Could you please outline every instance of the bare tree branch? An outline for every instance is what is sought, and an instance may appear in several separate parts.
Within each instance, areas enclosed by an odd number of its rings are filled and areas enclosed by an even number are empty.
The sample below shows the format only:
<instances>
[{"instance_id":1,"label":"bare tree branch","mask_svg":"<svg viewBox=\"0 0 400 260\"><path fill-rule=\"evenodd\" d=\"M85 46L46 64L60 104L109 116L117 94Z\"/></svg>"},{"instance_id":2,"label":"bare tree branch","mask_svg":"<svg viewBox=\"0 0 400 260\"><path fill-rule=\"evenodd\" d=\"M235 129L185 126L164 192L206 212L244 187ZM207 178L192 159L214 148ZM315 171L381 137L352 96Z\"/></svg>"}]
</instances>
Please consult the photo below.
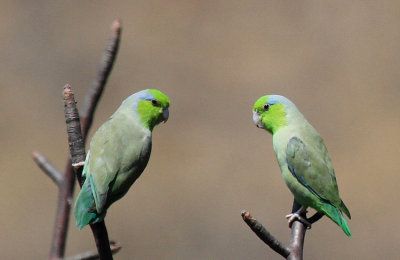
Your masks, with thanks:
<instances>
[{"instance_id":1,"label":"bare tree branch","mask_svg":"<svg viewBox=\"0 0 400 260\"><path fill-rule=\"evenodd\" d=\"M67 127L68 141L69 145L72 164L76 170L82 167L86 157L85 150L84 142L83 141L79 114L73 92L72 91L70 85L67 84L64 88L63 94L64 100L64 107L66 123Z\"/></svg>"},{"instance_id":2,"label":"bare tree branch","mask_svg":"<svg viewBox=\"0 0 400 260\"><path fill-rule=\"evenodd\" d=\"M261 240L269 246L276 252L282 256L286 258L290 255L290 250L272 235L269 231L264 228L262 224L255 219L248 211L242 211L241 214L243 219L246 223Z\"/></svg>"},{"instance_id":3,"label":"bare tree branch","mask_svg":"<svg viewBox=\"0 0 400 260\"><path fill-rule=\"evenodd\" d=\"M241 215L243 219L257 236L276 252L285 258L289 260L303 260L303 250L305 235L307 229L306 225L296 219L291 226L291 234L290 243L288 247L275 238L268 230L263 227L263 225L254 218L252 216L248 211L242 211ZM318 221L324 214L317 212L312 217L307 219L305 212L301 216L311 223ZM292 208L292 213L296 212L301 206L295 199Z\"/></svg>"},{"instance_id":4,"label":"bare tree branch","mask_svg":"<svg viewBox=\"0 0 400 260\"><path fill-rule=\"evenodd\" d=\"M105 52L99 66L96 76L83 105L82 122L82 129L79 123L79 116L74 99L73 101L67 99L68 105L76 106L72 110L68 109L69 114L66 119L69 142L71 150L71 156L68 158L65 170L64 175L56 174L54 170L46 161L44 156L40 157L38 153L33 154L34 159L46 174L48 174L59 187L59 191L56 218L49 259L62 259L64 256L66 242L66 238L69 220L69 216L74 188L75 176L77 176L80 187L83 183L82 176L82 171L85 158L85 152L84 145L86 137L92 122L96 106L100 98L116 57L119 45L121 28L121 21L115 20L112 25L112 34L107 44ZM104 222L91 228L95 235L95 241L97 246L101 246L102 250L98 248L101 259L112 259L112 255L109 246L107 232ZM101 237L96 237L97 233ZM69 95L68 90L65 94Z\"/></svg>"},{"instance_id":5,"label":"bare tree branch","mask_svg":"<svg viewBox=\"0 0 400 260\"><path fill-rule=\"evenodd\" d=\"M112 253L110 250L110 246L107 229L106 228L104 220L103 220L93 224L90 224L90 228L91 228L93 233L97 249L101 260L112 259Z\"/></svg>"},{"instance_id":6,"label":"bare tree branch","mask_svg":"<svg viewBox=\"0 0 400 260\"><path fill-rule=\"evenodd\" d=\"M74 167L75 172L77 176L81 175L83 167L82 161L83 163L85 156L84 144L82 136L78 109L76 108L76 104L73 93L70 86L66 85L63 92L65 105L65 115L67 126L68 137L71 155L72 164ZM91 224L90 226L92 230L98 251L100 259L112 259L112 254L110 250L108 235L104 222L102 221L95 224Z\"/></svg>"},{"instance_id":7,"label":"bare tree branch","mask_svg":"<svg viewBox=\"0 0 400 260\"><path fill-rule=\"evenodd\" d=\"M112 69L119 47L121 32L121 21L117 19L112 23L111 30L112 34L108 41L106 48L98 68L96 75L86 96L85 101L81 109L80 108L81 114L82 128L83 138L85 138L88 131L91 126L93 119L92 115L93 115L97 104L100 98L109 75Z\"/></svg>"},{"instance_id":8,"label":"bare tree branch","mask_svg":"<svg viewBox=\"0 0 400 260\"><path fill-rule=\"evenodd\" d=\"M64 260L95 260L99 259L99 255L96 249L93 251L89 251L82 253L69 257L68 257ZM112 253L113 254L117 253L122 247L118 244L112 241L110 241L110 249Z\"/></svg>"},{"instance_id":9,"label":"bare tree branch","mask_svg":"<svg viewBox=\"0 0 400 260\"><path fill-rule=\"evenodd\" d=\"M73 195L75 179L75 175L72 169L71 161L72 160L68 159L64 175L64 181L59 187L58 201L57 204L56 218L53 231L53 235L49 257L49 259L54 260L62 259L64 256L66 243L66 239L69 221L69 215L71 206L73 199Z\"/></svg>"},{"instance_id":10,"label":"bare tree branch","mask_svg":"<svg viewBox=\"0 0 400 260\"><path fill-rule=\"evenodd\" d=\"M32 153L33 158L37 165L52 179L54 183L58 186L62 185L64 181L63 173L56 168L45 156L35 149Z\"/></svg>"},{"instance_id":11,"label":"bare tree branch","mask_svg":"<svg viewBox=\"0 0 400 260\"><path fill-rule=\"evenodd\" d=\"M290 251L290 255L286 258L289 260L302 260L303 258L303 249L305 234L307 229L305 225L299 221L295 220L292 225L291 229L291 233L290 246L289 245Z\"/></svg>"},{"instance_id":12,"label":"bare tree branch","mask_svg":"<svg viewBox=\"0 0 400 260\"><path fill-rule=\"evenodd\" d=\"M291 236L290 243L289 247L291 252L288 258L286 259L291 260L302 260L303 258L303 248L305 236L305 233L307 229L305 225L299 221L296 220L292 223L291 228ZM292 209L292 213L296 212L300 209L301 205L295 200L294 199ZM306 213L302 213L301 217L306 218Z\"/></svg>"}]
</instances>

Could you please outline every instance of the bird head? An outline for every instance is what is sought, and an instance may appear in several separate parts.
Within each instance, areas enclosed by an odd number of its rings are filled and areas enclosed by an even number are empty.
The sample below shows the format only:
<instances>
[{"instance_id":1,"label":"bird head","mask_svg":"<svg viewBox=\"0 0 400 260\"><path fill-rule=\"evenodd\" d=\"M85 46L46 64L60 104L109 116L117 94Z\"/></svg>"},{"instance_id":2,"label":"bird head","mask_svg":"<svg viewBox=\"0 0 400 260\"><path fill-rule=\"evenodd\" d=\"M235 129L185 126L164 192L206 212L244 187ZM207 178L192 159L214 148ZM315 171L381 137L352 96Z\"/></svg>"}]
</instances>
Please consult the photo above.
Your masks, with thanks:
<instances>
[{"instance_id":1,"label":"bird head","mask_svg":"<svg viewBox=\"0 0 400 260\"><path fill-rule=\"evenodd\" d=\"M286 98L282 96L276 95L267 95L258 99L255 103L253 109L253 120L255 125L259 128L265 129L269 132L273 134L288 123L288 109L294 105L291 101Z\"/></svg>"},{"instance_id":2,"label":"bird head","mask_svg":"<svg viewBox=\"0 0 400 260\"><path fill-rule=\"evenodd\" d=\"M139 98L137 105L137 111L140 117L143 124L151 130L157 125L162 122L167 122L169 115L169 110L170 100L165 94L158 90L154 89L147 89L137 93Z\"/></svg>"}]
</instances>

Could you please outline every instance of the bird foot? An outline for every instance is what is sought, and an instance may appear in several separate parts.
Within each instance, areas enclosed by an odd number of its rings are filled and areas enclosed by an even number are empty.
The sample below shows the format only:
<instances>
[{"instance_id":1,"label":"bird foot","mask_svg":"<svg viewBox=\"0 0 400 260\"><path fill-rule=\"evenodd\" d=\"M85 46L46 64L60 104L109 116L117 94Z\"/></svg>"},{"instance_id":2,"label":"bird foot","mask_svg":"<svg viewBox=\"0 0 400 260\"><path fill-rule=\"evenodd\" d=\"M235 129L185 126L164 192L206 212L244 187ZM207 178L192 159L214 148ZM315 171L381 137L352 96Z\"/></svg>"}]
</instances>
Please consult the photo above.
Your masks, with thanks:
<instances>
[{"instance_id":1,"label":"bird foot","mask_svg":"<svg viewBox=\"0 0 400 260\"><path fill-rule=\"evenodd\" d=\"M306 229L311 229L311 223L305 218L299 215L306 212L306 208L302 207L300 209L293 213L289 214L285 216L288 220L289 226L289 228L291 228L293 223L296 219L302 223L308 228Z\"/></svg>"}]
</instances>

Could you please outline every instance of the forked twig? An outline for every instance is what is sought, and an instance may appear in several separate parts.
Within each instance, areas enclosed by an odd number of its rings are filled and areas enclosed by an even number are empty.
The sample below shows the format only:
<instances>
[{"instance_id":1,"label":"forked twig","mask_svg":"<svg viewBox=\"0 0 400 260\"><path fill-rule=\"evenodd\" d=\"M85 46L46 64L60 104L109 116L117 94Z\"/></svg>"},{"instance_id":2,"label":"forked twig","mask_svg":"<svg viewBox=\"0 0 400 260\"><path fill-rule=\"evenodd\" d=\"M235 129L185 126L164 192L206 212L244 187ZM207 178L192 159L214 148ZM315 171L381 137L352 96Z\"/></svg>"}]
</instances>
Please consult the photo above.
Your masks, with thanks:
<instances>
[{"instance_id":1,"label":"forked twig","mask_svg":"<svg viewBox=\"0 0 400 260\"><path fill-rule=\"evenodd\" d=\"M242 211L241 215L243 219L246 223L259 238L272 249L283 257L287 259L294 260L303 260L303 247L304 243L305 235L307 228L302 222L296 220L292 223L291 230L291 235L290 242L289 246L286 246L272 235L268 230L247 211ZM312 224L319 220L324 214L317 212L312 217L307 219L308 222ZM292 212L296 212L300 208L300 204L298 204L294 199L292 210ZM305 218L307 216L302 216Z\"/></svg>"},{"instance_id":2,"label":"forked twig","mask_svg":"<svg viewBox=\"0 0 400 260\"><path fill-rule=\"evenodd\" d=\"M93 121L93 115L99 100L102 94L109 75L113 67L114 62L119 49L120 40L122 27L121 22L118 18L112 23L111 30L111 35L109 39L104 53L98 68L97 72L89 90L85 98L85 101L80 111L83 138L85 139Z\"/></svg>"},{"instance_id":3,"label":"forked twig","mask_svg":"<svg viewBox=\"0 0 400 260\"><path fill-rule=\"evenodd\" d=\"M75 180L76 175L80 186L83 182L81 173L85 155L84 143L93 119L96 106L101 96L116 57L119 46L121 31L121 21L115 20L111 27L112 34L108 42L96 76L89 90L83 105L83 111L80 121L75 101L72 94L72 100L67 96L65 100L69 105L73 106L68 108L68 116L66 110L66 119L69 142L71 150L71 155L68 159L65 171L63 175L42 155L34 150L33 155L35 161L39 166L59 187L59 191L56 218L51 248L49 259L60 259L64 257L69 217ZM95 242L98 247L99 253L101 259L113 259L108 242L107 231L103 222L91 227L95 237ZM70 96L70 89L63 93ZM72 168L72 164L76 166ZM107 238L106 242L103 241Z\"/></svg>"}]
</instances>

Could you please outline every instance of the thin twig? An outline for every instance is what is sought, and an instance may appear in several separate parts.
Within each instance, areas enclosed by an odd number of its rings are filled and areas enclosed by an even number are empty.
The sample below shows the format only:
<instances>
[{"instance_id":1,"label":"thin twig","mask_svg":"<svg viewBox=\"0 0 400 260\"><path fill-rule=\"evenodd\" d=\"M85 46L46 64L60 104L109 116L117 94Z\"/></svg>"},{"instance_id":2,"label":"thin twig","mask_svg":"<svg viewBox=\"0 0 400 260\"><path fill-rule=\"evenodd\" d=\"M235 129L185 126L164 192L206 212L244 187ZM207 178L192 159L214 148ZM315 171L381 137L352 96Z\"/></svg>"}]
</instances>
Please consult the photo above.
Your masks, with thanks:
<instances>
[{"instance_id":1,"label":"thin twig","mask_svg":"<svg viewBox=\"0 0 400 260\"><path fill-rule=\"evenodd\" d=\"M66 244L66 240L68 227L69 223L69 215L72 202L73 198L74 185L75 181L75 175L72 169L71 161L72 160L68 159L64 175L64 181L59 187L58 200L57 205L56 218L53 231L53 235L49 257L49 259L54 260L62 259L64 256Z\"/></svg>"},{"instance_id":2,"label":"thin twig","mask_svg":"<svg viewBox=\"0 0 400 260\"><path fill-rule=\"evenodd\" d=\"M80 110L81 114L80 115L82 124L82 128L83 138L86 138L87 133L92 123L93 119L92 115L93 115L97 104L100 98L109 75L112 69L119 47L121 32L121 22L118 18L112 23L111 30L111 36L108 41L106 48L98 68L96 75L86 96L84 104Z\"/></svg>"},{"instance_id":3,"label":"thin twig","mask_svg":"<svg viewBox=\"0 0 400 260\"><path fill-rule=\"evenodd\" d=\"M254 218L253 217L248 211L242 211L241 214L243 219L247 224L259 238L263 241L276 252L282 256L286 258L290 255L290 250L277 239L267 230L263 227L263 225Z\"/></svg>"},{"instance_id":4,"label":"thin twig","mask_svg":"<svg viewBox=\"0 0 400 260\"><path fill-rule=\"evenodd\" d=\"M36 163L43 171L45 173L50 177L57 186L61 186L64 181L63 173L56 168L45 156L35 149L32 153L33 158Z\"/></svg>"},{"instance_id":5,"label":"thin twig","mask_svg":"<svg viewBox=\"0 0 400 260\"><path fill-rule=\"evenodd\" d=\"M303 260L303 249L304 245L305 235L307 229L306 225L296 219L291 226L291 234L290 243L288 247L286 246L278 240L263 227L263 225L254 218L252 216L248 211L242 211L241 215L243 219L257 236L276 252L282 256L287 259L294 260ZM317 212L311 217L307 219L305 212L301 216L311 223L314 223L320 219L324 214ZM296 200L293 200L292 213L296 212L301 206Z\"/></svg>"},{"instance_id":6,"label":"thin twig","mask_svg":"<svg viewBox=\"0 0 400 260\"><path fill-rule=\"evenodd\" d=\"M72 91L70 85L67 84L64 88L63 94L64 100L64 106L65 116L67 128L68 140L72 165L77 165L76 169L82 168L81 163L85 161L85 157L86 157L84 144L82 136L79 113L77 108L75 99Z\"/></svg>"},{"instance_id":7,"label":"thin twig","mask_svg":"<svg viewBox=\"0 0 400 260\"><path fill-rule=\"evenodd\" d=\"M53 235L49 259L54 260L63 258L65 253L67 232L69 223L69 218L75 182L75 175L72 168L71 157L69 156L65 170L63 183L59 185L59 190L55 225L53 231ZM80 146L76 147L75 144L79 140L82 144L82 136L78 137L74 128L78 126L80 133L79 116L76 107L76 103L73 96L70 92L70 87L68 84L64 89L65 112L68 136L68 140L72 157L75 162L84 160L85 152L84 147Z\"/></svg>"},{"instance_id":8,"label":"thin twig","mask_svg":"<svg viewBox=\"0 0 400 260\"><path fill-rule=\"evenodd\" d=\"M95 250L91 251L89 251L82 253L69 257L68 257L64 260L94 260L99 259L99 255L97 251ZM113 255L114 254L116 253L122 248L121 245L120 245L113 241L110 241L110 249Z\"/></svg>"},{"instance_id":9,"label":"thin twig","mask_svg":"<svg viewBox=\"0 0 400 260\"><path fill-rule=\"evenodd\" d=\"M80 187L83 182L81 173L82 169L82 163L84 160L84 149L83 151L83 157L77 157L76 164L76 175L72 166L72 162L70 156L67 160L63 178L64 179L63 183L59 185L59 191L56 218L49 259L60 259L64 257L66 242L66 238L69 220L69 215L72 202L72 197L74 189L75 177L77 176ZM93 120L95 109L106 83L115 59L118 49L120 39L121 25L120 20L113 21L112 30L112 35L107 45L105 53L99 67L99 70L96 75L96 78L89 91L88 96L85 101L83 107L82 130L81 137L83 144ZM107 259L112 259L111 253L106 255L111 257ZM103 230L102 234L107 233L108 232ZM96 245L101 244L96 241Z\"/></svg>"}]
</instances>

